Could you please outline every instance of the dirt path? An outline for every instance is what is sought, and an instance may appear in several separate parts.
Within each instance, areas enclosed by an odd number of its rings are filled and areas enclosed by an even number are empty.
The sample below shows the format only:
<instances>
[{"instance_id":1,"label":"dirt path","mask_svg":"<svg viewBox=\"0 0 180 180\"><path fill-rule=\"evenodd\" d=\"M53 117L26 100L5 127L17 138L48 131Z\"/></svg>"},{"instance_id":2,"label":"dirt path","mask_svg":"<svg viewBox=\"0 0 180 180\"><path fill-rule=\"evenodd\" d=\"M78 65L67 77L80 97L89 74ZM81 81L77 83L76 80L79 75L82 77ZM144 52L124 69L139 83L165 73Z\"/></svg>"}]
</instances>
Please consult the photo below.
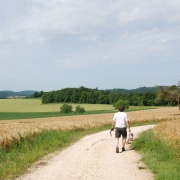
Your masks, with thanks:
<instances>
[{"instance_id":1,"label":"dirt path","mask_svg":"<svg viewBox=\"0 0 180 180\"><path fill-rule=\"evenodd\" d=\"M75 180L118 180L120 179L127 180L131 179L136 180L153 180L153 175L145 166L140 160L141 159L140 155L130 148L129 144L126 145L126 151L122 153L115 153L115 138L110 136L109 131L102 131L102 132L87 136L83 138L79 141L68 148L57 154L52 154L46 157L38 162L31 168L29 170L27 174L17 179L18 180ZM139 133L153 127L153 125L146 126L142 126L131 128L135 139Z\"/></svg>"}]
</instances>

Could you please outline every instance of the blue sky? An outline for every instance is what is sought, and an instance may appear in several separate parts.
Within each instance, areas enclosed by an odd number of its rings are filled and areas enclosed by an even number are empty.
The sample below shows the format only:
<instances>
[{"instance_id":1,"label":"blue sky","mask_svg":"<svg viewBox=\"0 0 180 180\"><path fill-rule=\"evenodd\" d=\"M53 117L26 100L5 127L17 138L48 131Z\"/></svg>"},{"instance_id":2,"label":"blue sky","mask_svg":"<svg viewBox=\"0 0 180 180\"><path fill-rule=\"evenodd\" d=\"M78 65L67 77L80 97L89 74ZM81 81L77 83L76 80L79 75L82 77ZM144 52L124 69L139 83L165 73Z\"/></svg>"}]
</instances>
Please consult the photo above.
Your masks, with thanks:
<instances>
[{"instance_id":1,"label":"blue sky","mask_svg":"<svg viewBox=\"0 0 180 180\"><path fill-rule=\"evenodd\" d=\"M28 90L45 91L58 90L63 88L84 86L90 88L108 89L117 88L133 89L144 86L149 87L159 85L172 85L177 84L180 79L180 4L179 0L125 0L30 0L0 0L0 86L0 90L11 90L15 91Z\"/></svg>"}]
</instances>

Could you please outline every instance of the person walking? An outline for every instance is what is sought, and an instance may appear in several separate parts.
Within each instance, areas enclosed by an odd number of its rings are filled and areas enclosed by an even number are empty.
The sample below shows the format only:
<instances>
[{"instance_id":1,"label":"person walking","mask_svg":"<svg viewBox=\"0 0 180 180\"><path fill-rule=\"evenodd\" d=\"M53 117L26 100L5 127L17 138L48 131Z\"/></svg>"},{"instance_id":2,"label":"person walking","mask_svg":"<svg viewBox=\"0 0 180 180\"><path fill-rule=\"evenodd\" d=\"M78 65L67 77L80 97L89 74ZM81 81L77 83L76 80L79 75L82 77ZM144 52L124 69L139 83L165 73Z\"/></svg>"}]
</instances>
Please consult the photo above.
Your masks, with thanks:
<instances>
[{"instance_id":1,"label":"person walking","mask_svg":"<svg viewBox=\"0 0 180 180\"><path fill-rule=\"evenodd\" d=\"M119 139L122 135L122 152L125 151L125 147L127 135L127 128L129 129L129 133L130 131L131 133L130 124L127 113L124 112L124 106L120 106L119 108L119 112L115 113L112 121L112 126L111 130L114 130L115 127L115 131L116 145L116 153L119 153Z\"/></svg>"}]
</instances>

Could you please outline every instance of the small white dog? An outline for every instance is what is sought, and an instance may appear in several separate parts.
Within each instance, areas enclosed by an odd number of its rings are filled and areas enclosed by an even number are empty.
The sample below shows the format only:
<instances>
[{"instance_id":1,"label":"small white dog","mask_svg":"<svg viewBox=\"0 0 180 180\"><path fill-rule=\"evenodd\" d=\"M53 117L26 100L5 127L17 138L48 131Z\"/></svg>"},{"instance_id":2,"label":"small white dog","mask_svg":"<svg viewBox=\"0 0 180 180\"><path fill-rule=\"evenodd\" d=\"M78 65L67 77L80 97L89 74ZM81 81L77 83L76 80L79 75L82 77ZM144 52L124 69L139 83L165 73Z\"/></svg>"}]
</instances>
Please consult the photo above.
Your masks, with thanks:
<instances>
[{"instance_id":1,"label":"small white dog","mask_svg":"<svg viewBox=\"0 0 180 180\"><path fill-rule=\"evenodd\" d=\"M131 132L129 132L127 138L126 143L130 143L130 141L133 141L133 133Z\"/></svg>"}]
</instances>

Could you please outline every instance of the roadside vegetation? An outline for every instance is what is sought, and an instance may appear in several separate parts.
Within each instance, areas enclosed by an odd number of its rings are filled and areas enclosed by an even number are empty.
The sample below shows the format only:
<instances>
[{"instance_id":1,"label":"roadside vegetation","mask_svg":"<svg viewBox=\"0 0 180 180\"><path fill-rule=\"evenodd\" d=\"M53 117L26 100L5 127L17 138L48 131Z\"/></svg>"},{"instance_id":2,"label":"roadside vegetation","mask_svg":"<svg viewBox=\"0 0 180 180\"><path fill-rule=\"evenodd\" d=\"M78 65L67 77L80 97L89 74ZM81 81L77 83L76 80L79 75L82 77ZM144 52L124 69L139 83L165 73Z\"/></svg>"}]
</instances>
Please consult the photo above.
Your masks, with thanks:
<instances>
[{"instance_id":1,"label":"roadside vegetation","mask_svg":"<svg viewBox=\"0 0 180 180\"><path fill-rule=\"evenodd\" d=\"M58 131L52 130L48 131L44 131L35 135L36 134L31 134L25 137L26 138L21 137L18 141L14 141L8 148L7 146L0 149L0 179L3 180L10 179L8 180L13 179L23 174L31 165L44 156L56 151L59 151L70 145L84 136L93 133L107 129L107 126L85 130L81 129L68 130L64 131Z\"/></svg>"},{"instance_id":2,"label":"roadside vegetation","mask_svg":"<svg viewBox=\"0 0 180 180\"><path fill-rule=\"evenodd\" d=\"M165 122L158 124L152 131L152 129L142 133L139 138L135 140L132 146L135 150L137 150L141 153L143 157L142 159L150 170L155 174L155 179L158 180L179 180L180 178L180 170L179 172L180 164L180 136L179 132L180 126L180 120L176 120L174 121L169 122Z\"/></svg>"}]
</instances>

